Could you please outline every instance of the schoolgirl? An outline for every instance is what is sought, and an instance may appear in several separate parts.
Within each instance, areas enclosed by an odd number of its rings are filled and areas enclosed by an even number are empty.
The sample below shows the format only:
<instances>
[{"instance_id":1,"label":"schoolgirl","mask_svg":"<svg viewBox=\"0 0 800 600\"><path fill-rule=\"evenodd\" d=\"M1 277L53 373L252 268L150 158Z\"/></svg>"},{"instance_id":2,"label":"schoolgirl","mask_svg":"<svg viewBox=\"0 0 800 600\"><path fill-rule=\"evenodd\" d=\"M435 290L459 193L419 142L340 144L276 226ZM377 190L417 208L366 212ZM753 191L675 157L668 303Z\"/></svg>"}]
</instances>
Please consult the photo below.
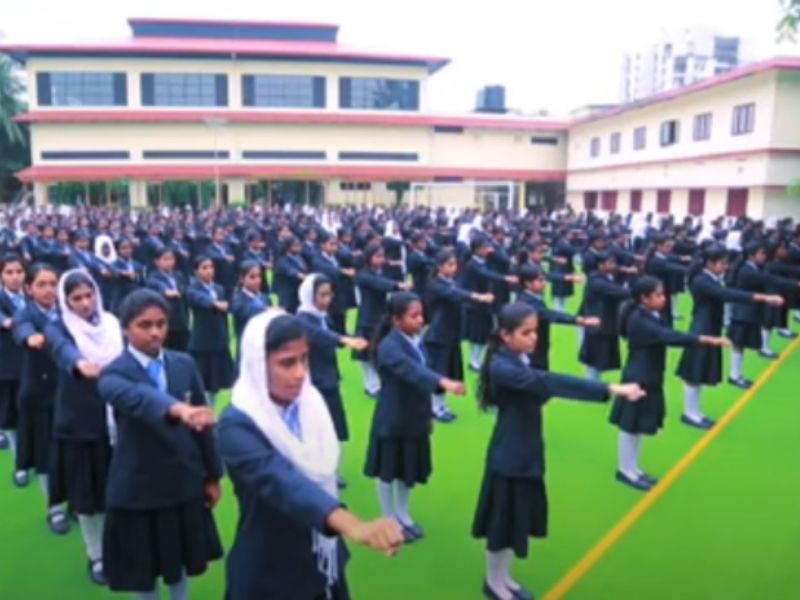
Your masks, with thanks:
<instances>
[{"instance_id":1,"label":"schoolgirl","mask_svg":"<svg viewBox=\"0 0 800 600\"><path fill-rule=\"evenodd\" d=\"M651 248L646 257L644 272L659 279L664 286L666 297L666 303L663 310L664 324L672 328L673 322L673 303L678 291L679 286L676 280L685 278L688 268L681 264L677 263L671 255L674 245L674 241L666 235L660 234L654 237L651 243Z\"/></svg>"},{"instance_id":2,"label":"schoolgirl","mask_svg":"<svg viewBox=\"0 0 800 600\"><path fill-rule=\"evenodd\" d=\"M288 312L292 313L296 312L298 305L298 288L308 271L308 267L301 255L301 245L298 239L292 236L285 239L280 244L278 256L274 269L273 288L278 297L278 304Z\"/></svg>"},{"instance_id":3,"label":"schoolgirl","mask_svg":"<svg viewBox=\"0 0 800 600\"><path fill-rule=\"evenodd\" d=\"M245 327L250 318L263 311L271 305L269 298L262 290L263 267L255 261L246 260L241 263L239 270L239 282L233 297L231 308L234 324L234 330L237 342L237 363L240 356L240 349L241 337Z\"/></svg>"},{"instance_id":4,"label":"schoolgirl","mask_svg":"<svg viewBox=\"0 0 800 600\"><path fill-rule=\"evenodd\" d=\"M312 271L325 275L332 285L333 301L327 312L332 325L335 331L344 334L346 317L348 306L347 297L342 293L346 287L346 280L352 281L356 273L354 268L340 265L336 256L338 244L336 236L323 230L318 236L319 248L311 262Z\"/></svg>"},{"instance_id":5,"label":"schoolgirl","mask_svg":"<svg viewBox=\"0 0 800 600\"><path fill-rule=\"evenodd\" d=\"M127 238L122 238L117 245L117 251L118 257L111 266L115 275L111 285L112 308L114 313L118 311L119 306L126 296L143 285L144 279L144 269L142 265L133 259L133 253L134 249L133 242Z\"/></svg>"},{"instance_id":6,"label":"schoolgirl","mask_svg":"<svg viewBox=\"0 0 800 600\"><path fill-rule=\"evenodd\" d=\"M163 246L153 252L154 269L148 275L145 286L158 292L166 299L169 307L169 324L165 347L170 349L185 352L188 346L189 336L189 315L188 306L185 295L186 282L182 274L175 271L176 260L174 251L167 247Z\"/></svg>"}]
</instances>

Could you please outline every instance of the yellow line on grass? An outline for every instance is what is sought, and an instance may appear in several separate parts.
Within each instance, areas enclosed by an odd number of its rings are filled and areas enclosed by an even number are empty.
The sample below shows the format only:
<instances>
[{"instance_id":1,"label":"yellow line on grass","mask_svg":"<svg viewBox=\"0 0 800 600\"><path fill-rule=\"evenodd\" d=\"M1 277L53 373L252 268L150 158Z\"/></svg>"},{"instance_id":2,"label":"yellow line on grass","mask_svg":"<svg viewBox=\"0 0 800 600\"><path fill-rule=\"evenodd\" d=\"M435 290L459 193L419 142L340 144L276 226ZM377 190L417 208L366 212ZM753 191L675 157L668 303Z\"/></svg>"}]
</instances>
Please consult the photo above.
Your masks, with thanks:
<instances>
[{"instance_id":1,"label":"yellow line on grass","mask_svg":"<svg viewBox=\"0 0 800 600\"><path fill-rule=\"evenodd\" d=\"M752 399L759 390L775 373L779 368L800 345L800 336L786 348L779 358L772 363L722 417L669 471L657 485L638 502L545 594L544 600L558 600L564 597L599 561L614 545L670 487L698 457L721 433Z\"/></svg>"}]
</instances>

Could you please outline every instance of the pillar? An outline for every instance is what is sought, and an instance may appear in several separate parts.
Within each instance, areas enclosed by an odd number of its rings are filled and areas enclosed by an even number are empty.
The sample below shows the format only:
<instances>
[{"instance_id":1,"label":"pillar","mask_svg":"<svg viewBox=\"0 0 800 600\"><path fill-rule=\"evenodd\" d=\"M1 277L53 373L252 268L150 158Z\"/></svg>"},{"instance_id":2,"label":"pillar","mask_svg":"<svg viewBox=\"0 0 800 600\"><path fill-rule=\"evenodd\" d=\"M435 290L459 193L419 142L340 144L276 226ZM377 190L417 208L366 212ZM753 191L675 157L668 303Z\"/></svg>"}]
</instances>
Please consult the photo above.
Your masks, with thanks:
<instances>
[{"instance_id":1,"label":"pillar","mask_svg":"<svg viewBox=\"0 0 800 600\"><path fill-rule=\"evenodd\" d=\"M130 208L135 209L142 209L147 207L147 181L131 179L128 184L129 188L129 196Z\"/></svg>"},{"instance_id":2,"label":"pillar","mask_svg":"<svg viewBox=\"0 0 800 600\"><path fill-rule=\"evenodd\" d=\"M39 181L33 183L33 189L34 205L38 207L46 205L49 201L48 184L45 182L37 182Z\"/></svg>"},{"instance_id":3,"label":"pillar","mask_svg":"<svg viewBox=\"0 0 800 600\"><path fill-rule=\"evenodd\" d=\"M229 204L238 204L246 202L245 193L245 179L231 179L225 181L228 187L228 200Z\"/></svg>"}]
</instances>

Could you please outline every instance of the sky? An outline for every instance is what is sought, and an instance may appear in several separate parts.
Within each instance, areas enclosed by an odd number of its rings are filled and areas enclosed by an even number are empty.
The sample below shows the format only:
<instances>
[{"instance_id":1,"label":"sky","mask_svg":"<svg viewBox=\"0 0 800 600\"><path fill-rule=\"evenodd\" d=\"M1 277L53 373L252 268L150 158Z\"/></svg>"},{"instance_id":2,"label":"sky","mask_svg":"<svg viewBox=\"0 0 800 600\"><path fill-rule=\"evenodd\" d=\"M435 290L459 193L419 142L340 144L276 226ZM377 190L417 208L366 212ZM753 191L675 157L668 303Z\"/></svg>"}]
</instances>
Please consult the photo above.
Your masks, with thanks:
<instances>
[{"instance_id":1,"label":"sky","mask_svg":"<svg viewBox=\"0 0 800 600\"><path fill-rule=\"evenodd\" d=\"M664 27L671 30L708 24L723 33L752 39L757 59L778 55L800 55L800 42L776 44L775 27L779 17L779 0L485 0L477 1L429 0L294 0L280 3L251 0L135 0L30 0L16 3L0 17L0 35L7 41L48 39L54 41L124 37L130 34L125 20L130 16L305 21L340 24L339 42L362 48L449 57L453 62L433 76L429 83L428 109L438 112L462 112L474 109L477 91L484 85L505 85L507 106L528 113L546 109L552 115L567 115L571 110L587 104L618 103L622 54L653 40Z\"/></svg>"}]
</instances>

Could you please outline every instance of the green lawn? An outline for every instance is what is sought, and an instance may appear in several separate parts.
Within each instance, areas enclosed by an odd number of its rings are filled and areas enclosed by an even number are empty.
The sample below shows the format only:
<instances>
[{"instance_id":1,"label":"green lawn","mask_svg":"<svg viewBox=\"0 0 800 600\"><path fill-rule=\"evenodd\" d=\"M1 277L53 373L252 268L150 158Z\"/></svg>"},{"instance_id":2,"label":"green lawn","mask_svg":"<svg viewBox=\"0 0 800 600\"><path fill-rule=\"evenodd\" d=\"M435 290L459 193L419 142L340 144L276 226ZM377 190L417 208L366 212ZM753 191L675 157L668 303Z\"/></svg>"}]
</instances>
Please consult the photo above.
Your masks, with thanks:
<instances>
[{"instance_id":1,"label":"green lawn","mask_svg":"<svg viewBox=\"0 0 800 600\"><path fill-rule=\"evenodd\" d=\"M800 479L797 442L800 431L799 352L795 353L713 444L566 597L571 598L727 598L800 598L800 520L798 510ZM483 572L483 546L469 536L493 416L476 410L474 374L468 380L469 396L451 401L460 418L454 425L437 426L433 439L434 474L430 484L412 493L412 512L428 534L426 540L406 548L393 561L355 547L347 575L355 599L450 599L479 598ZM642 497L639 493L614 482L617 431L607 423L608 407L554 399L546 409L547 479L551 510L549 539L534 543L528 560L513 567L516 577L541 596ZM52 536L45 525L43 500L35 482L24 491L12 488L10 455L0 452L0 599L103 598L111 594L88 583L80 535L77 529L63 539ZM360 515L375 516L379 511L373 482L360 475L374 401L363 396L359 368L345 353L340 358L344 379L343 393L354 439L344 448L344 471L350 485L342 497ZM669 421L661 435L645 442L642 464L652 474L663 475L703 434L679 424L682 384L672 376L667 387ZM554 328L553 371L578 374L576 335L573 328ZM221 599L224 588L224 563L218 563L204 577L192 581L192 597ZM227 545L231 543L236 523L236 503L229 485L215 516ZM742 392L727 385L707 392L705 406L712 417L722 415ZM747 353L745 373L754 378L769 362ZM775 349L785 349L787 341L775 338ZM672 371L680 353L670 353ZM681 306L685 315L690 307L685 297Z\"/></svg>"}]
</instances>

